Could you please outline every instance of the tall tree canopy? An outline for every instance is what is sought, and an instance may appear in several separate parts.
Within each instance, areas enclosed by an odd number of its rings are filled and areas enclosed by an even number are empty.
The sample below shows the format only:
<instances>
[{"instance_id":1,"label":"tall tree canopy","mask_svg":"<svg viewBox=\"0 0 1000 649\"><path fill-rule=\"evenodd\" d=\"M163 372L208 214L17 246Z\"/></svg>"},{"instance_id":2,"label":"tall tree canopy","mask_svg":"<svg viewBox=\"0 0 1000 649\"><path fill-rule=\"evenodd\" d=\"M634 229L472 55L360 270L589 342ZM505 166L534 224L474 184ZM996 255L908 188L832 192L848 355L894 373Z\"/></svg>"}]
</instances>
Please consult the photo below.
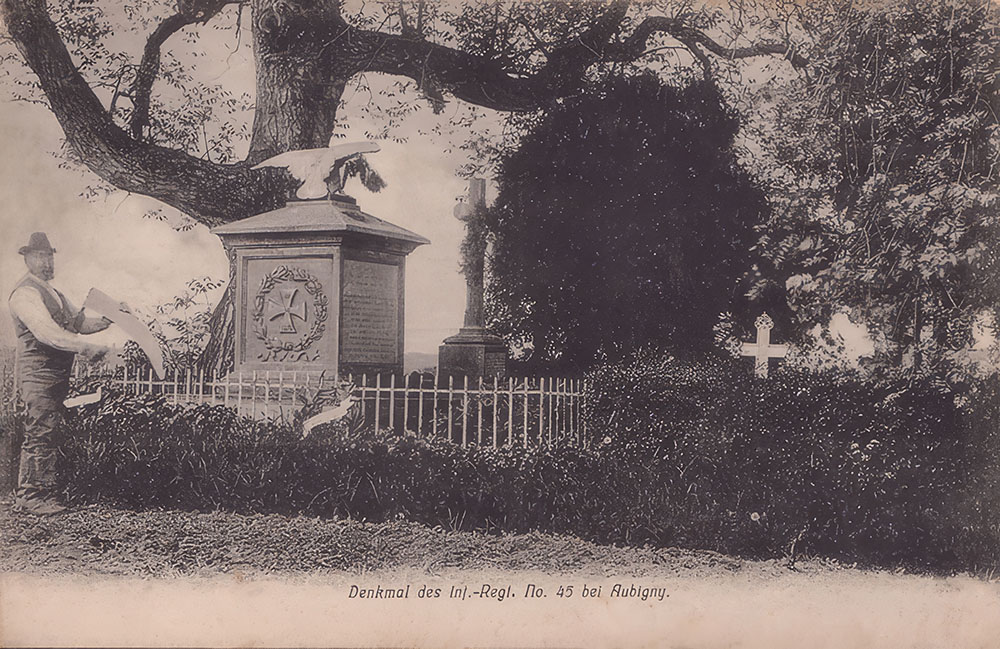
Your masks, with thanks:
<instances>
[{"instance_id":1,"label":"tall tree canopy","mask_svg":"<svg viewBox=\"0 0 1000 649\"><path fill-rule=\"evenodd\" d=\"M905 0L898 3L848 6L811 24L818 38L810 54L810 74L791 81L764 105L756 120L757 140L763 143L762 169L775 208L758 249L786 279L790 301L806 327L827 322L833 309L849 307L856 322L870 326L879 356L891 367L904 363L925 372L955 359L955 350L968 348L972 320L985 312L1000 316L1000 121L1000 26L996 4L982 0Z\"/></svg>"},{"instance_id":2,"label":"tall tree canopy","mask_svg":"<svg viewBox=\"0 0 1000 649\"><path fill-rule=\"evenodd\" d=\"M732 146L740 123L712 84L698 81L682 89L664 86L655 75L647 74L631 79L614 79L555 108L523 138L520 147L502 163L498 197L486 221L495 238L488 303L495 328L517 346L531 347L528 363L538 369L585 369L602 357L613 358L651 342L671 344L682 353L712 345L712 328L721 313L741 306L746 288L738 289L739 280L750 268L755 225L762 220L766 200L738 164Z\"/></svg>"}]
</instances>

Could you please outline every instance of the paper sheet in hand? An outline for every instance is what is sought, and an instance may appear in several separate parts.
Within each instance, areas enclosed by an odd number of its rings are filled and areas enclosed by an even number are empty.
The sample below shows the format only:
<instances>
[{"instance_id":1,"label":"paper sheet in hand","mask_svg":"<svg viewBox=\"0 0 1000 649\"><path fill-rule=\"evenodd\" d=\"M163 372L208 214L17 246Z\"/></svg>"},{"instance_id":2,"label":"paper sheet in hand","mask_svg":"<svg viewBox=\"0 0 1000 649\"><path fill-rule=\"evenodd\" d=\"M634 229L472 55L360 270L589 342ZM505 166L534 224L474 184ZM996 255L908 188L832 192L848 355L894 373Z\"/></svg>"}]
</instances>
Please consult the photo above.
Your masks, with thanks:
<instances>
[{"instance_id":1,"label":"paper sheet in hand","mask_svg":"<svg viewBox=\"0 0 1000 649\"><path fill-rule=\"evenodd\" d=\"M164 375L163 357L159 343L149 330L147 326L131 314L121 311L120 302L115 300L96 288L92 288L89 293L84 303L84 307L90 309L111 320L117 325L135 342L139 345L149 359L158 378L162 379Z\"/></svg>"}]
</instances>

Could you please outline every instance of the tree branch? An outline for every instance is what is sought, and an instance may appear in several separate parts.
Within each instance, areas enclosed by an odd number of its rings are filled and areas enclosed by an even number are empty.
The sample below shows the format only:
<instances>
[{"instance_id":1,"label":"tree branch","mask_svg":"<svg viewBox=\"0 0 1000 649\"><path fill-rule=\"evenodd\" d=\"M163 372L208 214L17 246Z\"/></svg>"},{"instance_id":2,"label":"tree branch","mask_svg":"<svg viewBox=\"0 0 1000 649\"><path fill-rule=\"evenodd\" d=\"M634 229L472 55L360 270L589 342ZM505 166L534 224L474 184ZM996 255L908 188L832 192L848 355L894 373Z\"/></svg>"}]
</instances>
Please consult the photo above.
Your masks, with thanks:
<instances>
[{"instance_id":1,"label":"tree branch","mask_svg":"<svg viewBox=\"0 0 1000 649\"><path fill-rule=\"evenodd\" d=\"M595 63L607 59L605 48L620 28L629 4L623 0L618 0L609 5L578 37L549 52L544 66L532 75L514 75L492 59L467 53L457 49L399 35L358 29L345 25L349 46L334 53L340 59L329 63L343 65L345 57L353 63L353 73L368 71L381 72L409 77L424 87L440 88L463 100L489 108L506 111L531 111L546 105L551 100L578 88L587 69Z\"/></svg>"},{"instance_id":2,"label":"tree branch","mask_svg":"<svg viewBox=\"0 0 1000 649\"><path fill-rule=\"evenodd\" d=\"M129 124L132 137L142 140L143 130L149 123L150 98L153 85L159 69L161 47L168 38L187 25L206 22L217 14L228 4L242 4L242 0L179 0L177 13L163 20L152 33L147 40L131 91L133 102L133 113Z\"/></svg>"},{"instance_id":3,"label":"tree branch","mask_svg":"<svg viewBox=\"0 0 1000 649\"><path fill-rule=\"evenodd\" d=\"M647 39L658 33L669 34L690 50L707 75L711 74L709 60L702 49L727 59L739 59L760 56L781 55L797 67L805 67L808 62L790 45L773 42L762 42L746 47L725 47L701 31L689 26L681 19L662 17L648 17L623 41L614 41L625 17L629 3L619 1L610 4L579 37L551 50L544 65L532 74L517 74L504 68L500 63L453 48L394 34L388 34L342 26L348 31L349 51L338 51L336 56L349 58L357 68L353 72L373 71L399 75L446 90L455 97L477 105L498 110L519 112L537 110L553 100L578 88L587 69L599 62L632 62L645 55ZM341 57L336 63L343 65L345 60Z\"/></svg>"},{"instance_id":4,"label":"tree branch","mask_svg":"<svg viewBox=\"0 0 1000 649\"><path fill-rule=\"evenodd\" d=\"M809 62L790 44L763 41L750 46L742 47L727 47L717 42L701 31L687 26L682 19L658 16L645 18L623 45L620 56L627 60L632 60L645 49L648 38L657 33L667 33L686 45L690 43L696 43L708 51L722 58L739 59L759 56L780 55L787 59L797 68L805 68Z\"/></svg>"},{"instance_id":5,"label":"tree branch","mask_svg":"<svg viewBox=\"0 0 1000 649\"><path fill-rule=\"evenodd\" d=\"M153 84L159 69L160 59L160 48L167 39L185 26L195 21L182 14L174 14L160 23L149 37L145 45L143 55L132 88L133 103L134 107L129 126L132 136L137 139L142 139L144 129L149 123L150 98Z\"/></svg>"}]
</instances>

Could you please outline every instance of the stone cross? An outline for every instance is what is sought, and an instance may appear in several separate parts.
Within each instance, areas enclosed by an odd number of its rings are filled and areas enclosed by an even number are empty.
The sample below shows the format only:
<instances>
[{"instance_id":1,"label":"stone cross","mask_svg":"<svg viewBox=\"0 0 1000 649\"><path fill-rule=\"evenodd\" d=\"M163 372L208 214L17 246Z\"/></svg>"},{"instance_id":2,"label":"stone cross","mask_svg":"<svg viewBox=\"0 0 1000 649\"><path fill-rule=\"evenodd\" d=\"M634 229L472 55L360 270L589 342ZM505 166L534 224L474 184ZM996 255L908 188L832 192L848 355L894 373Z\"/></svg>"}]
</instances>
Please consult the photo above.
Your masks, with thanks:
<instances>
[{"instance_id":1,"label":"stone cross","mask_svg":"<svg viewBox=\"0 0 1000 649\"><path fill-rule=\"evenodd\" d=\"M489 246L488 235L481 220L485 209L486 183L485 179L473 178L470 182L468 199L455 206L454 215L466 224L466 234L463 247L467 254L463 264L465 273L467 298L464 323L458 333L445 339L439 348L438 371L440 377L457 377L460 381L464 377L501 377L506 375L507 346L502 339L490 333L484 326L484 285L485 256Z\"/></svg>"},{"instance_id":2,"label":"stone cross","mask_svg":"<svg viewBox=\"0 0 1000 649\"><path fill-rule=\"evenodd\" d=\"M770 344L770 332L774 325L773 321L767 313L763 313L755 322L757 332L756 341L752 343L744 342L741 348L741 355L755 358L755 375L761 378L768 378L768 363L770 358L780 358L786 356L789 347L784 344Z\"/></svg>"},{"instance_id":3,"label":"stone cross","mask_svg":"<svg viewBox=\"0 0 1000 649\"><path fill-rule=\"evenodd\" d=\"M485 239L479 237L471 241L472 258L467 260L466 277L466 293L467 301L464 319L464 327L484 327L483 297L486 243ZM469 202L459 202L454 209L455 216L460 220L467 222L480 210L484 209L486 204L486 180L479 178L471 178L469 185ZM473 236L471 228L467 225L467 238Z\"/></svg>"}]
</instances>

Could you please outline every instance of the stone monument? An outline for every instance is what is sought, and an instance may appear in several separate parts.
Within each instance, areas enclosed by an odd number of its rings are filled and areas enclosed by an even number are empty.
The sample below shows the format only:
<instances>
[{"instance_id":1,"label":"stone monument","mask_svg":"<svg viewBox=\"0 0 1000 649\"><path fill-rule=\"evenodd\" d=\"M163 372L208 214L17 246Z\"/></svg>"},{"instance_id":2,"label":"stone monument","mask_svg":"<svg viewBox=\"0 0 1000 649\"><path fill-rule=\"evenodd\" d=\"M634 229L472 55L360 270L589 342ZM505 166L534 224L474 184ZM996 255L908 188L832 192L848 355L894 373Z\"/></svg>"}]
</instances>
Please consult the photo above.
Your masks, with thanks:
<instances>
[{"instance_id":1,"label":"stone monument","mask_svg":"<svg viewBox=\"0 0 1000 649\"><path fill-rule=\"evenodd\" d=\"M235 266L235 370L325 371L329 374L401 373L403 368L405 257L417 247L430 242L426 238L361 211L353 198L337 194L324 199L292 200L281 208L212 229L221 238Z\"/></svg>"},{"instance_id":2,"label":"stone monument","mask_svg":"<svg viewBox=\"0 0 1000 649\"><path fill-rule=\"evenodd\" d=\"M473 253L465 268L466 282L466 306L463 326L457 334L445 339L439 349L438 370L440 377L468 377L472 378L502 376L506 375L507 346L501 338L490 333L484 326L483 296L486 241L480 236L470 242ZM468 203L458 203L454 216L468 223L471 218L481 218L481 212L485 207L485 179L471 179ZM470 238L480 230L467 227Z\"/></svg>"}]
</instances>

